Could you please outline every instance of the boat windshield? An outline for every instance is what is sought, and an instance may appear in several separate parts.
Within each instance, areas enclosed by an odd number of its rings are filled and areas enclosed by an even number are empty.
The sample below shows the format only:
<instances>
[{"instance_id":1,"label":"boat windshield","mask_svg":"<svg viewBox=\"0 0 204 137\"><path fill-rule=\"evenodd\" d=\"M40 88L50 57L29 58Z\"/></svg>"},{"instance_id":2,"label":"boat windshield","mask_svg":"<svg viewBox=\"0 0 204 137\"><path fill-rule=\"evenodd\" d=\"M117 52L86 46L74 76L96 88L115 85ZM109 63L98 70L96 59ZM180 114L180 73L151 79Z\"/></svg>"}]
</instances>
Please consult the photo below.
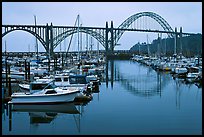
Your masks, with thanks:
<instances>
[{"instance_id":1,"label":"boat windshield","mask_svg":"<svg viewBox=\"0 0 204 137\"><path fill-rule=\"evenodd\" d=\"M87 84L86 77L69 77L69 83L72 84Z\"/></svg>"},{"instance_id":2,"label":"boat windshield","mask_svg":"<svg viewBox=\"0 0 204 137\"><path fill-rule=\"evenodd\" d=\"M45 88L48 84L41 84L37 83L39 84L31 84L31 88L30 86L31 90L41 90Z\"/></svg>"}]
</instances>

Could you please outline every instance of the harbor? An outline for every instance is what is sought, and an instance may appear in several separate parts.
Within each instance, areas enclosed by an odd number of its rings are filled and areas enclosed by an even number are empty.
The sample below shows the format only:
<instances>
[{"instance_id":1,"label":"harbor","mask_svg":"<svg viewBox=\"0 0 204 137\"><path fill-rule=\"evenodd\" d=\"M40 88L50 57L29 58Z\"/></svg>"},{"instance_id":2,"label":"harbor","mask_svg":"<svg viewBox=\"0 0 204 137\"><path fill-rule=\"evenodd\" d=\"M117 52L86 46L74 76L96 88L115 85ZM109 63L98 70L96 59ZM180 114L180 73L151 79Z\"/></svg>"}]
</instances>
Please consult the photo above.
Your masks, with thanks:
<instances>
[{"instance_id":1,"label":"harbor","mask_svg":"<svg viewBox=\"0 0 204 137\"><path fill-rule=\"evenodd\" d=\"M93 97L91 101L80 103L75 102L75 106L79 113L73 114L70 112L65 113L61 110L52 110L53 109L61 108L59 103L59 107L51 107L51 111L47 106L43 109L30 110L23 107L23 104L21 109L13 108L14 110L9 110L8 104L2 104L2 114L3 134L11 135L14 134L24 134L41 135L45 134L60 135L80 135L93 134L91 135L99 134L103 135L108 134L164 134L199 134L202 128L202 89L194 84L185 82L181 79L174 79L170 73L161 71L155 71L153 68L132 60L116 60L108 62L108 80L105 79L106 75L103 75L104 79L99 86L99 92L93 93ZM42 111L51 112L55 112L55 116L50 117L49 123L44 120L48 121L48 116L44 115L41 116ZM21 124L21 128L18 127L21 117L25 120ZM126 68L130 68L127 73ZM32 114L36 112L36 116ZM63 128L59 125L64 125Z\"/></svg>"},{"instance_id":2,"label":"harbor","mask_svg":"<svg viewBox=\"0 0 204 137\"><path fill-rule=\"evenodd\" d=\"M202 20L202 3L196 2L189 3L161 2L156 3L146 2L126 2L122 3L116 2L100 2L78 3L72 2L40 3L36 2L30 3L2 2L2 81L2 135L202 135Z\"/></svg>"}]
</instances>

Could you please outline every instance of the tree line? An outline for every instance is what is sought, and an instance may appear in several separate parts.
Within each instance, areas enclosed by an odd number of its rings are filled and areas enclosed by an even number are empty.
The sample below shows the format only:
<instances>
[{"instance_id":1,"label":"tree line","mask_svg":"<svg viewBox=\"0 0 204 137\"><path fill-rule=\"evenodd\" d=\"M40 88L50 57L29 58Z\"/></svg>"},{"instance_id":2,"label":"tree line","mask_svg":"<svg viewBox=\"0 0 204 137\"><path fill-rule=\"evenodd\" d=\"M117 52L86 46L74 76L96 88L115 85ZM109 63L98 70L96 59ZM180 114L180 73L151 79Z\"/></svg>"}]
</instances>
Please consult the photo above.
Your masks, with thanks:
<instances>
[{"instance_id":1,"label":"tree line","mask_svg":"<svg viewBox=\"0 0 204 137\"><path fill-rule=\"evenodd\" d=\"M140 43L139 42L134 45L130 48L130 51L135 53L145 55L143 54L148 54L148 46L149 48L149 54L152 55L167 56L171 56L174 54L175 46L175 39L173 38L167 38L161 39L160 37L157 39L153 40L151 44L147 44L146 42ZM189 57L202 56L202 34L195 34L197 35L193 35L184 37L181 38L181 43L179 36L176 41L177 43L176 50L176 54L181 54L186 57Z\"/></svg>"}]
</instances>

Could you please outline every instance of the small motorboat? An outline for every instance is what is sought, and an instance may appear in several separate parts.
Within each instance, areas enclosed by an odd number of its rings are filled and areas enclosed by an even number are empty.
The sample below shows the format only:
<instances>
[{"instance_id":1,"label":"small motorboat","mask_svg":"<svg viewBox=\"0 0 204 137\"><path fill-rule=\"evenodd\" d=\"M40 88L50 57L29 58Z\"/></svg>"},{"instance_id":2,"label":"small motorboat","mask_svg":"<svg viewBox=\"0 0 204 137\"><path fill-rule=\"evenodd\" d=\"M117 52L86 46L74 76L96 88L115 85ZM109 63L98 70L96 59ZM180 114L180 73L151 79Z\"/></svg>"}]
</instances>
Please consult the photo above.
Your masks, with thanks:
<instances>
[{"instance_id":1,"label":"small motorboat","mask_svg":"<svg viewBox=\"0 0 204 137\"><path fill-rule=\"evenodd\" d=\"M28 92L32 93L37 92L42 90L49 84L55 85L54 84L54 83L53 79L47 78L41 78L39 79L39 78L34 81L30 83L19 83L19 87L22 92Z\"/></svg>"},{"instance_id":2,"label":"small motorboat","mask_svg":"<svg viewBox=\"0 0 204 137\"><path fill-rule=\"evenodd\" d=\"M11 99L10 103L51 103L66 102L70 102L74 101L75 97L80 93L80 90L76 88L61 87L57 87L52 83L54 82L50 82L50 83L46 85L46 86L42 88L44 89L40 89L43 87L37 88L37 91L33 92L26 92L14 93L11 95ZM43 83L38 83L41 84Z\"/></svg>"}]
</instances>

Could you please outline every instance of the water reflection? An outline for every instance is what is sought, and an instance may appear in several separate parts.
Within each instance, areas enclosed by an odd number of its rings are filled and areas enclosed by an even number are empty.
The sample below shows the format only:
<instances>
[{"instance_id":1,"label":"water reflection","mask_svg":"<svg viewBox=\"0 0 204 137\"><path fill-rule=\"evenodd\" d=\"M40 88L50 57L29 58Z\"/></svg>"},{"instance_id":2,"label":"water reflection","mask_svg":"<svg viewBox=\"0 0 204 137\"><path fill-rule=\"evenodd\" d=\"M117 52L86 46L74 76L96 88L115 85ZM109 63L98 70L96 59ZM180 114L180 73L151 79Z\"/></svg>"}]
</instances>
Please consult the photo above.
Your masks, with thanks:
<instances>
[{"instance_id":1,"label":"water reflection","mask_svg":"<svg viewBox=\"0 0 204 137\"><path fill-rule=\"evenodd\" d=\"M13 106L10 111L8 105L1 105L6 109L2 109L2 130L4 135L29 134L33 135L38 134L50 134L77 135L88 134L93 135L116 134L145 134L202 134L202 93L201 89L196 87L195 84L190 83L186 84L182 79L173 78L170 73L157 72L150 67L131 61L119 61L115 60L106 64L106 72L102 78L104 80L100 86L100 92L93 93L93 100L88 102L69 104L60 104L37 106Z\"/></svg>"},{"instance_id":2,"label":"water reflection","mask_svg":"<svg viewBox=\"0 0 204 137\"><path fill-rule=\"evenodd\" d=\"M76 106L74 102L70 102L72 103L66 103L48 104L8 104L9 118L9 131L13 130L12 129L12 121L14 120L12 117L13 114L21 112L27 113L29 117L29 122L31 126L37 127L41 124L51 124L58 116L63 115L73 115L74 120L76 123L76 127L77 125L78 132L80 132L80 117L81 111L80 113L81 107L78 103L77 106Z\"/></svg>"},{"instance_id":3,"label":"water reflection","mask_svg":"<svg viewBox=\"0 0 204 137\"><path fill-rule=\"evenodd\" d=\"M110 80L112 90L114 86L113 87L114 82L119 82L121 86L123 86L126 90L134 95L142 97L146 97L155 96L159 95L161 97L164 90L170 83L173 79L177 84L176 83L177 90L176 88L177 100L177 106L179 106L178 99L181 93L178 92L178 89L180 86L182 84L189 87L195 85L200 89L202 85L190 83L184 79L173 78L170 72L165 72L157 71L150 67L143 64L137 62L129 61L109 60L106 64L106 86L108 89L108 84Z\"/></svg>"},{"instance_id":4,"label":"water reflection","mask_svg":"<svg viewBox=\"0 0 204 137\"><path fill-rule=\"evenodd\" d=\"M161 72L157 72L152 69L152 68L140 65L139 63L138 66L140 67L135 68L134 72L136 73L134 74L131 73L133 72L129 69L135 67L135 64L131 64L130 60L129 62L129 66L123 66L123 64L120 64L120 61L109 60L109 61L106 65L106 85L108 89L108 83L109 79L111 83L111 88L113 88L113 84L114 82L118 82L128 91L133 94L138 96L147 97L157 95L161 96L162 88L164 88L167 83L168 83L169 75L167 75ZM109 74L107 73L110 73L110 76ZM109 66L110 64L110 68Z\"/></svg>"}]
</instances>

